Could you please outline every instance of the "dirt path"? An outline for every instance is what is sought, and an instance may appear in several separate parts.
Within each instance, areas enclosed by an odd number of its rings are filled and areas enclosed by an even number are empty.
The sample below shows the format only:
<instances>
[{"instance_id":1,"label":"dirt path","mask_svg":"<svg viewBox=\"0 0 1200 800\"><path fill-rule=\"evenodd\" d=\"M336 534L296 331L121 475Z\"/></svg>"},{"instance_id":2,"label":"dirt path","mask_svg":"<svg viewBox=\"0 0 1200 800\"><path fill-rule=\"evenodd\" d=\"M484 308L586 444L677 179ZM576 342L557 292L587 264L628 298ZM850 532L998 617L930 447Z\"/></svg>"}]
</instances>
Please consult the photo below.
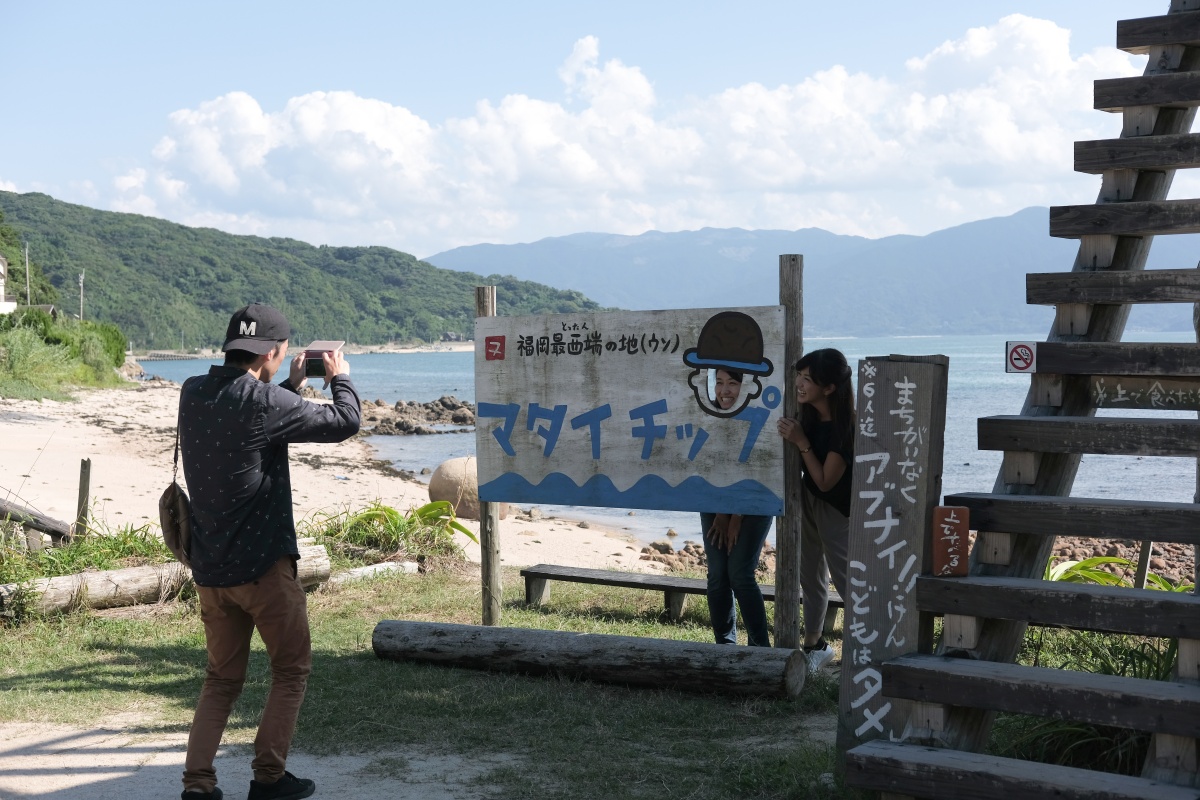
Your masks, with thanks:
<instances>
[{"instance_id":1,"label":"dirt path","mask_svg":"<svg viewBox=\"0 0 1200 800\"><path fill-rule=\"evenodd\" d=\"M144 733L135 728L112 726L89 730L31 723L0 724L0 800L82 800L158 800L179 797L187 734ZM475 785L476 778L498 767L514 764L513 758L505 755L472 755L470 759L430 753L396 752L333 756L313 756L293 750L288 759L289 772L315 780L320 797L366 800L481 800L490 796L486 786ZM229 799L244 797L251 779L249 746L221 747L216 763L220 784Z\"/></svg>"}]
</instances>

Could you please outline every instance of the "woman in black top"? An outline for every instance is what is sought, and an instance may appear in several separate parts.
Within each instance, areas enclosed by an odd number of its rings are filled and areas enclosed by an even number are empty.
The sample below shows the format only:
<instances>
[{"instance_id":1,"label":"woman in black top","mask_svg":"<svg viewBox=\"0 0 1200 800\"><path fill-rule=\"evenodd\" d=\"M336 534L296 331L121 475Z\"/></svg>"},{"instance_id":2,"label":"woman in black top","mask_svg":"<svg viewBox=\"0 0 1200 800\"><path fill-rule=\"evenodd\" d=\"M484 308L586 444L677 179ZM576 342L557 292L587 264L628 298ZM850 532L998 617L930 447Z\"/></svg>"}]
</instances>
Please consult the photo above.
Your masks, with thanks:
<instances>
[{"instance_id":1,"label":"woman in black top","mask_svg":"<svg viewBox=\"0 0 1200 800\"><path fill-rule=\"evenodd\" d=\"M843 354L835 348L811 351L796 363L795 392L801 408L800 421L783 418L778 424L779 435L800 450L803 467L803 491L800 552L800 581L804 599L804 647L810 672L816 671L833 659L834 653L821 634L828 605L828 583L831 578L839 593L846 598L847 555L855 418L852 372Z\"/></svg>"}]
</instances>

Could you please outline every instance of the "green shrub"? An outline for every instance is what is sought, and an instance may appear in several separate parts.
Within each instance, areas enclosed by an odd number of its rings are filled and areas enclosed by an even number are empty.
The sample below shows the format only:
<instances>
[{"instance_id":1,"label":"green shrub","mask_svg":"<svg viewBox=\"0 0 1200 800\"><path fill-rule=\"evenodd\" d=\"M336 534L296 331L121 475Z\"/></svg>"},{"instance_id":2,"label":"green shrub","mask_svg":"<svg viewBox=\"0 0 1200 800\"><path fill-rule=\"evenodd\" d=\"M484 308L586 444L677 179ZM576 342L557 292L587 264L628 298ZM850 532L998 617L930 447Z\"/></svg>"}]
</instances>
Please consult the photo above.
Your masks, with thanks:
<instances>
[{"instance_id":1,"label":"green shrub","mask_svg":"<svg viewBox=\"0 0 1200 800\"><path fill-rule=\"evenodd\" d=\"M125 339L118 327L110 323L81 322L70 320L58 323L40 309L24 308L0 318L0 397L24 399L69 399L66 386L111 386L121 382L114 369L124 363Z\"/></svg>"}]
</instances>

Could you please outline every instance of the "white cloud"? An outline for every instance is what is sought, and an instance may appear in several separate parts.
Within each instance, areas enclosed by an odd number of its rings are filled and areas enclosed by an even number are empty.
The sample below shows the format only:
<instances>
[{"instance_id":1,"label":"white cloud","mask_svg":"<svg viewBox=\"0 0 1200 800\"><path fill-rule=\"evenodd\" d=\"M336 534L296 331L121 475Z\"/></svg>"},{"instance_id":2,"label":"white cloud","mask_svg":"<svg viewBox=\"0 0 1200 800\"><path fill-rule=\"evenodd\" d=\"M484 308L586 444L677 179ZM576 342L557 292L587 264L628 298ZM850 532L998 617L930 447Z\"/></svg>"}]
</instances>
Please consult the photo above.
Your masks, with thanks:
<instances>
[{"instance_id":1,"label":"white cloud","mask_svg":"<svg viewBox=\"0 0 1200 800\"><path fill-rule=\"evenodd\" d=\"M13 192L18 192L16 184L10 181L0 180L0 190L4 191Z\"/></svg>"},{"instance_id":2,"label":"white cloud","mask_svg":"<svg viewBox=\"0 0 1200 800\"><path fill-rule=\"evenodd\" d=\"M150 161L115 179L112 206L240 232L291 236L313 242L384 244L420 254L478 241L521 241L585 230L631 233L704 227L797 228L813 226L869 236L928 231L1033 205L1092 201L1097 182L1071 172L1072 141L1118 135L1120 119L1091 110L1092 80L1138 73L1134 59L1108 47L1072 57L1068 31L1044 20L1014 14L911 58L892 75L871 75L836 65L777 87L750 82L666 111L660 109L650 77L617 59L603 60L596 37L581 38L559 68L562 96L542 99L521 94L479 101L470 117L427 122L405 108L347 92L315 92L293 98L278 110L264 109L251 95L234 92L172 114Z\"/></svg>"}]
</instances>

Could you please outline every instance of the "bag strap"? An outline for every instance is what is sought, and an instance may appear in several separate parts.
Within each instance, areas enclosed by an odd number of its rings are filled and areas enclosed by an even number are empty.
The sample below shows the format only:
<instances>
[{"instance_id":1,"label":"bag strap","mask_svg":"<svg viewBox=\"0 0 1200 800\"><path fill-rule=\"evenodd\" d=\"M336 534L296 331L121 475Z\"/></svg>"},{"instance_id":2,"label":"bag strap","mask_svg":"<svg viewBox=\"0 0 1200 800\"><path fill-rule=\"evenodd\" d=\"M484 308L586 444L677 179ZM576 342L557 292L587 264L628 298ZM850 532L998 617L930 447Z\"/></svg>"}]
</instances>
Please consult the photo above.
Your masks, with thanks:
<instances>
[{"instance_id":1,"label":"bag strap","mask_svg":"<svg viewBox=\"0 0 1200 800\"><path fill-rule=\"evenodd\" d=\"M174 458L173 481L177 483L178 476L179 456L179 429L177 425L175 440Z\"/></svg>"}]
</instances>

